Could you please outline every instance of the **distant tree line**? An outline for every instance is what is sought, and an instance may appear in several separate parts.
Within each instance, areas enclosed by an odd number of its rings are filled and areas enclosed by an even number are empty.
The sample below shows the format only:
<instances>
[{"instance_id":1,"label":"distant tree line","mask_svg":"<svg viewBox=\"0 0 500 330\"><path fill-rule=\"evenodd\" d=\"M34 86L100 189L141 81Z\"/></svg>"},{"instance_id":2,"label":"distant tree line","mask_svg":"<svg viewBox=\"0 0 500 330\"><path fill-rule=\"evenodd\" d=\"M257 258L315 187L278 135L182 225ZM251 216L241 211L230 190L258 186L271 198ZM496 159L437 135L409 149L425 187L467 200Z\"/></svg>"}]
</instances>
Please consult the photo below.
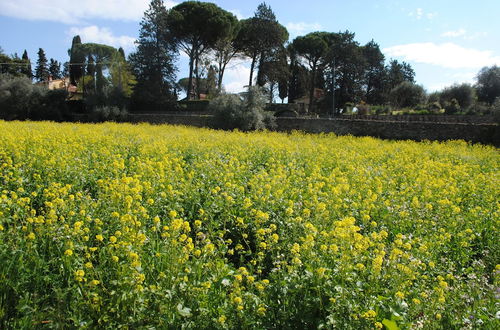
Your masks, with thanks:
<instances>
[{"instance_id":1,"label":"distant tree line","mask_svg":"<svg viewBox=\"0 0 500 330\"><path fill-rule=\"evenodd\" d=\"M68 51L69 59L64 65L53 59L47 60L44 50L40 48L34 70L26 50L21 58L16 54L7 57L0 48L0 73L16 77L22 76L39 82L66 77L91 110L107 108L107 112L119 113L128 109L135 111L161 111L177 108L178 94L184 90L187 100L213 99L224 93L224 75L231 61L246 59L251 63L247 87L256 85L264 92L270 104L276 100L305 103L307 112L317 114L337 114L357 108L359 113L384 113L402 109L432 113L489 113L500 106L500 68L496 66L483 68L478 74L476 85L462 84L448 87L439 92L427 94L423 87L415 83L415 72L409 64L392 59L388 61L374 40L362 45L356 42L354 32L313 32L290 41L288 31L277 19L270 6L265 3L260 4L251 18L239 20L231 13L212 3L187 0L167 10L162 0L152 0L142 19L135 51L126 58L124 51L107 45L82 42L79 36L75 36ZM177 60L181 51L188 56L188 76L177 80Z\"/></svg>"}]
</instances>

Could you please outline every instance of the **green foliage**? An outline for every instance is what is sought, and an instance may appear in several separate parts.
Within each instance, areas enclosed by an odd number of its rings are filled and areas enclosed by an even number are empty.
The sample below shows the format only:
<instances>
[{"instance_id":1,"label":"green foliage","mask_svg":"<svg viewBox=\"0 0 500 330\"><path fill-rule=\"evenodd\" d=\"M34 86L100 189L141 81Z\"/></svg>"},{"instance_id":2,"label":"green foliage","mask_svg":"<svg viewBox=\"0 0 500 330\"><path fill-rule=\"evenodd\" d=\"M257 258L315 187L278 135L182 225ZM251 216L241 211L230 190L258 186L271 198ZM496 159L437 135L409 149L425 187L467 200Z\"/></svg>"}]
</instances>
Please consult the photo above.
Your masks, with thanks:
<instances>
[{"instance_id":1,"label":"green foliage","mask_svg":"<svg viewBox=\"0 0 500 330\"><path fill-rule=\"evenodd\" d=\"M90 43L85 43L77 46L76 51L85 57L91 59L94 63L91 62L91 69L87 68L87 74L91 73L95 74L93 78L95 82L94 88L94 93L102 93L104 89L109 83L109 82L104 75L104 70L109 69L110 65L115 57L117 53L117 49L113 47L104 44Z\"/></svg>"},{"instance_id":2,"label":"green foliage","mask_svg":"<svg viewBox=\"0 0 500 330\"><path fill-rule=\"evenodd\" d=\"M415 84L408 81L404 81L391 90L389 96L391 104L395 107L398 108L414 107L424 102L426 94L423 87Z\"/></svg>"},{"instance_id":3,"label":"green foliage","mask_svg":"<svg viewBox=\"0 0 500 330\"><path fill-rule=\"evenodd\" d=\"M446 101L442 104L444 104L445 113L448 114L455 114L461 111L462 107L461 109L460 103L457 101L458 100L454 98L449 101Z\"/></svg>"},{"instance_id":4,"label":"green foliage","mask_svg":"<svg viewBox=\"0 0 500 330\"><path fill-rule=\"evenodd\" d=\"M61 63L51 58L49 62L48 68L49 74L52 78L53 79L58 79L62 78L61 71Z\"/></svg>"},{"instance_id":5,"label":"green foliage","mask_svg":"<svg viewBox=\"0 0 500 330\"><path fill-rule=\"evenodd\" d=\"M167 11L161 0L153 0L150 4L149 8L144 14L141 24L141 28L137 45L137 51L129 56L129 61L134 75L137 81L131 100L131 108L135 111L148 111L165 110L173 107L177 98L175 87L175 75L176 69L174 63L176 56L176 49L175 45L172 41L167 25Z\"/></svg>"},{"instance_id":6,"label":"green foliage","mask_svg":"<svg viewBox=\"0 0 500 330\"><path fill-rule=\"evenodd\" d=\"M329 33L325 32L314 32L306 35L297 37L293 42L292 45L296 53L306 59L308 63L311 68L316 67L322 59L323 61L329 49L328 40Z\"/></svg>"},{"instance_id":7,"label":"green foliage","mask_svg":"<svg viewBox=\"0 0 500 330\"><path fill-rule=\"evenodd\" d=\"M415 72L408 63L404 62L400 63L396 60L391 60L388 67L386 68L387 72L387 78L388 90L391 90L402 83L405 82L415 83Z\"/></svg>"},{"instance_id":8,"label":"green foliage","mask_svg":"<svg viewBox=\"0 0 500 330\"><path fill-rule=\"evenodd\" d=\"M39 82L43 82L48 80L49 75L48 64L46 56L44 51L41 47L40 49L39 47L37 64L35 70L35 79Z\"/></svg>"},{"instance_id":9,"label":"green foliage","mask_svg":"<svg viewBox=\"0 0 500 330\"><path fill-rule=\"evenodd\" d=\"M109 69L110 78L109 79L112 86L122 92L123 96L129 99L132 95L134 87L137 83L136 79L132 72L130 65L125 58L122 52L118 51L113 55Z\"/></svg>"},{"instance_id":10,"label":"green foliage","mask_svg":"<svg viewBox=\"0 0 500 330\"><path fill-rule=\"evenodd\" d=\"M126 119L128 113L126 109L121 109L117 106L109 106L106 105L102 106L98 106L93 109L91 113L90 117L93 122L116 121L121 121Z\"/></svg>"},{"instance_id":11,"label":"green foliage","mask_svg":"<svg viewBox=\"0 0 500 330\"><path fill-rule=\"evenodd\" d=\"M22 120L26 119L41 120L60 120L64 118L67 113L65 101L67 94L65 90L58 90L50 91L45 87L32 84L31 80L26 77L17 77L10 75L0 75L0 118L12 120L15 119Z\"/></svg>"},{"instance_id":12,"label":"green foliage","mask_svg":"<svg viewBox=\"0 0 500 330\"><path fill-rule=\"evenodd\" d=\"M217 77L217 88L219 93L222 92L222 85L224 73L227 66L231 60L239 55L240 49L237 48L236 41L237 36L241 26L239 22L240 21L236 21L227 37L220 39L212 46L213 54L213 59L215 63L216 67Z\"/></svg>"},{"instance_id":13,"label":"green foliage","mask_svg":"<svg viewBox=\"0 0 500 330\"><path fill-rule=\"evenodd\" d=\"M288 40L289 34L285 27L278 22L270 7L263 3L258 6L255 16L248 19L240 20L241 27L235 42L237 48L241 50L244 54L252 60L250 71L249 86L253 85L253 73L258 60L260 59L262 64L264 59L265 53L280 48Z\"/></svg>"},{"instance_id":14,"label":"green foliage","mask_svg":"<svg viewBox=\"0 0 500 330\"><path fill-rule=\"evenodd\" d=\"M500 124L500 97L497 97L494 102L492 106L491 107L491 112L494 117L496 121L496 122Z\"/></svg>"},{"instance_id":15,"label":"green foliage","mask_svg":"<svg viewBox=\"0 0 500 330\"><path fill-rule=\"evenodd\" d=\"M384 62L385 58L380 49L379 45L372 40L362 48L362 52L365 64L364 77L364 86L366 102L370 104L383 104L385 101L385 84L386 74Z\"/></svg>"},{"instance_id":16,"label":"green foliage","mask_svg":"<svg viewBox=\"0 0 500 330\"><path fill-rule=\"evenodd\" d=\"M84 75L83 68L83 64L85 61L85 55L78 50L81 44L81 39L79 35L73 37L71 49L68 52L70 57L69 68L70 84L76 86L80 78Z\"/></svg>"},{"instance_id":17,"label":"green foliage","mask_svg":"<svg viewBox=\"0 0 500 330\"><path fill-rule=\"evenodd\" d=\"M297 37L293 42L292 45L296 54L302 57L306 60L312 75L309 80L309 104L308 111L312 113L314 102L314 91L316 84L316 76L318 68L320 65L324 64L325 58L330 49L328 42L330 34L325 32L314 32L306 35Z\"/></svg>"},{"instance_id":18,"label":"green foliage","mask_svg":"<svg viewBox=\"0 0 500 330\"><path fill-rule=\"evenodd\" d=\"M19 58L17 54L10 56L6 55L0 46L0 74L9 74L15 76L25 76L31 79L33 75L31 71L31 64L27 54L26 49L24 52L22 58Z\"/></svg>"},{"instance_id":19,"label":"green foliage","mask_svg":"<svg viewBox=\"0 0 500 330\"><path fill-rule=\"evenodd\" d=\"M24 119L29 117L29 113L41 100L45 96L46 90L40 86L33 85L29 79L25 77L17 77L7 74L0 74L0 114L3 119Z\"/></svg>"},{"instance_id":20,"label":"green foliage","mask_svg":"<svg viewBox=\"0 0 500 330\"><path fill-rule=\"evenodd\" d=\"M266 104L266 98L260 87L253 86L249 88L247 92L241 95L231 94L225 94L218 97L211 101L209 108L214 114L214 127L224 129L239 129L244 131L255 130L262 130L268 128L273 128L275 125L273 114L265 111L264 108Z\"/></svg>"},{"instance_id":21,"label":"green foliage","mask_svg":"<svg viewBox=\"0 0 500 330\"><path fill-rule=\"evenodd\" d=\"M22 73L30 79L34 78L33 77L33 76L30 59L29 60L28 54L26 50L25 49L22 56L22 60L25 64L25 65L21 67L21 73Z\"/></svg>"},{"instance_id":22,"label":"green foliage","mask_svg":"<svg viewBox=\"0 0 500 330\"><path fill-rule=\"evenodd\" d=\"M365 58L363 53L363 49L355 39L355 33L347 31L336 33L330 33L328 36L330 49L328 56L325 60L329 67L325 69L324 79L326 86L331 87L332 83L332 78L335 71L335 78L336 83L334 87L335 93L336 112L338 112L339 106L348 102L352 102L356 103L363 99L365 95L363 86L365 73L364 69L365 65ZM331 101L331 95L326 97L327 102ZM327 110L331 109L331 103L327 104ZM333 70L333 62L335 62L335 69Z\"/></svg>"},{"instance_id":23,"label":"green foliage","mask_svg":"<svg viewBox=\"0 0 500 330\"><path fill-rule=\"evenodd\" d=\"M479 101L485 102L492 105L496 98L500 96L500 67L495 65L490 67L485 67L480 70L477 76L477 82L476 86L478 98Z\"/></svg>"},{"instance_id":24,"label":"green foliage","mask_svg":"<svg viewBox=\"0 0 500 330\"><path fill-rule=\"evenodd\" d=\"M475 91L473 87L469 84L464 83L460 85L456 84L452 86L444 88L440 93L439 100L441 104L451 104L454 99L458 103L459 107L462 111L466 111L472 106L475 101L476 96L475 95Z\"/></svg>"},{"instance_id":25,"label":"green foliage","mask_svg":"<svg viewBox=\"0 0 500 330\"><path fill-rule=\"evenodd\" d=\"M198 70L198 62L202 54L216 45L217 41L226 39L233 35L238 22L235 16L229 12L222 9L213 3L193 1L186 1L172 8L168 15L167 23L173 39L179 46L189 57L189 68L188 99L190 99L196 94L200 92L192 90L192 86L193 72L199 79Z\"/></svg>"}]
</instances>

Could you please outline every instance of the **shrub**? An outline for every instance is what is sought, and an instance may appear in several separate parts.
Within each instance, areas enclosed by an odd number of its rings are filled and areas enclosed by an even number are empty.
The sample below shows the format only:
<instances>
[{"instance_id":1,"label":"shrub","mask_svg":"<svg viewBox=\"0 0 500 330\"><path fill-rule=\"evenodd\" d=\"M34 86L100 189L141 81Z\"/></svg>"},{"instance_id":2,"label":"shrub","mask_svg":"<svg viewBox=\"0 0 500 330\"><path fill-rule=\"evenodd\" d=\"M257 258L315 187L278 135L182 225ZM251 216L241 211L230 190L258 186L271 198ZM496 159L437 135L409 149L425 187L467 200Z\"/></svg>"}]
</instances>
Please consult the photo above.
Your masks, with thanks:
<instances>
[{"instance_id":1,"label":"shrub","mask_svg":"<svg viewBox=\"0 0 500 330\"><path fill-rule=\"evenodd\" d=\"M491 112L494 117L496 122L499 123L500 123L500 97L497 97L494 102L491 108Z\"/></svg>"},{"instance_id":2,"label":"shrub","mask_svg":"<svg viewBox=\"0 0 500 330\"><path fill-rule=\"evenodd\" d=\"M450 100L452 101L446 102L444 104L445 114L455 114L459 112L460 112L461 108L459 102L454 98Z\"/></svg>"},{"instance_id":3,"label":"shrub","mask_svg":"<svg viewBox=\"0 0 500 330\"><path fill-rule=\"evenodd\" d=\"M456 100L462 110L466 110L470 108L474 102L475 98L475 91L471 85L463 83L465 84L456 85L458 84L445 88L440 94L440 103L442 104L449 103L453 103L453 100Z\"/></svg>"},{"instance_id":4,"label":"shrub","mask_svg":"<svg viewBox=\"0 0 500 330\"><path fill-rule=\"evenodd\" d=\"M411 108L416 106L424 101L426 96L425 90L422 86L418 85L408 82L403 82L391 90L389 96L391 103L394 107L400 108L404 108L406 107Z\"/></svg>"},{"instance_id":5,"label":"shrub","mask_svg":"<svg viewBox=\"0 0 500 330\"><path fill-rule=\"evenodd\" d=\"M442 108L441 104L437 101L434 102L430 103L429 103L427 107L430 112L436 114L440 113Z\"/></svg>"},{"instance_id":6,"label":"shrub","mask_svg":"<svg viewBox=\"0 0 500 330\"><path fill-rule=\"evenodd\" d=\"M47 91L45 88L39 86L33 85L29 79L25 77L15 77L8 74L2 74L0 77L0 116L5 119L11 120L16 119L24 119L29 118L31 111L40 104Z\"/></svg>"},{"instance_id":7,"label":"shrub","mask_svg":"<svg viewBox=\"0 0 500 330\"><path fill-rule=\"evenodd\" d=\"M363 115L370 115L371 111L370 105L367 104L363 102L359 103L361 104L356 105L357 110L358 108L358 113L356 114Z\"/></svg>"},{"instance_id":8,"label":"shrub","mask_svg":"<svg viewBox=\"0 0 500 330\"><path fill-rule=\"evenodd\" d=\"M65 119L69 111L67 106L66 101L68 94L66 90L50 90L46 91L42 98L37 102L41 102L33 106L27 119L38 120L50 120L59 121Z\"/></svg>"},{"instance_id":9,"label":"shrub","mask_svg":"<svg viewBox=\"0 0 500 330\"><path fill-rule=\"evenodd\" d=\"M67 92L64 90L55 90L49 91L46 87L35 85L26 77L16 77L9 75L0 75L0 117L10 120L22 120L26 119L39 120L62 120L67 113L67 108L66 104Z\"/></svg>"},{"instance_id":10,"label":"shrub","mask_svg":"<svg viewBox=\"0 0 500 330\"><path fill-rule=\"evenodd\" d=\"M128 113L127 113L126 109L121 109L116 106L108 106L98 106L93 109L91 113L91 117L92 121L96 122L111 121L120 121L124 120Z\"/></svg>"},{"instance_id":11,"label":"shrub","mask_svg":"<svg viewBox=\"0 0 500 330\"><path fill-rule=\"evenodd\" d=\"M248 91L240 95L232 94L226 94L218 97L211 101L209 108L214 114L214 118L213 127L223 129L239 129L244 131L255 130L261 130L275 127L275 123L273 114L265 111L264 108L266 104L266 98L262 91L259 87L250 87Z\"/></svg>"}]
</instances>

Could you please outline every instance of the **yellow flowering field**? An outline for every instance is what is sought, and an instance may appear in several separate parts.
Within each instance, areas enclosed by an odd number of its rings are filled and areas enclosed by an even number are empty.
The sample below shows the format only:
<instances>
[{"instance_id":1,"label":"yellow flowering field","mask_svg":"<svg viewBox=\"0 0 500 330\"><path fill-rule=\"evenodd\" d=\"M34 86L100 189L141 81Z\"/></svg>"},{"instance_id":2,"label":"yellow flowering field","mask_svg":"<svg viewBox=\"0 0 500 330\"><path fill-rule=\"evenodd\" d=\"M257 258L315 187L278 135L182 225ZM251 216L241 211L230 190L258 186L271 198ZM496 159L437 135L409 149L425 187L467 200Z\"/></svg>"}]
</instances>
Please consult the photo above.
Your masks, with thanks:
<instances>
[{"instance_id":1,"label":"yellow flowering field","mask_svg":"<svg viewBox=\"0 0 500 330\"><path fill-rule=\"evenodd\" d=\"M249 328L264 329L281 328L398 329L416 328L437 329L498 328L500 272L499 233L500 208L499 151L493 147L460 142L424 143L322 135L226 132L164 125L96 124L66 124L0 121L0 328Z\"/></svg>"}]
</instances>

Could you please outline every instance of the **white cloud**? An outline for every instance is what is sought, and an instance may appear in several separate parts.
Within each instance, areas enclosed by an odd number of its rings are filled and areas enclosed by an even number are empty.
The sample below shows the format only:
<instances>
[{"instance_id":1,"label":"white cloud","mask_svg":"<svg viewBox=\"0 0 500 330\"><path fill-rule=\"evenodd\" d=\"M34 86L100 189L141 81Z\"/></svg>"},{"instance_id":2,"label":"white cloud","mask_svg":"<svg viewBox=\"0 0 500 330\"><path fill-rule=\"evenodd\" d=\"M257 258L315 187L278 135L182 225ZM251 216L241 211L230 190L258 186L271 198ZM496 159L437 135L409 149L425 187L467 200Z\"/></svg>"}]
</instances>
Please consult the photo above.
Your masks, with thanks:
<instances>
[{"instance_id":1,"label":"white cloud","mask_svg":"<svg viewBox=\"0 0 500 330\"><path fill-rule=\"evenodd\" d=\"M466 71L457 72L448 74L442 77L446 79L439 82L434 83L429 86L429 92L437 91L441 91L443 88L453 86L451 85L458 84L467 83L472 85L475 83L475 79L478 72Z\"/></svg>"},{"instance_id":2,"label":"white cloud","mask_svg":"<svg viewBox=\"0 0 500 330\"><path fill-rule=\"evenodd\" d=\"M409 12L408 16L413 17L418 20L421 20L422 18L426 18L430 20L436 17L438 13L434 12L425 12L422 8L418 8L414 11Z\"/></svg>"},{"instance_id":3,"label":"white cloud","mask_svg":"<svg viewBox=\"0 0 500 330\"><path fill-rule=\"evenodd\" d=\"M429 86L428 90L427 91L431 93L434 92L443 90L446 87L453 85L448 82L438 82L440 83L435 83Z\"/></svg>"},{"instance_id":4,"label":"white cloud","mask_svg":"<svg viewBox=\"0 0 500 330\"><path fill-rule=\"evenodd\" d=\"M291 22L287 24L286 23L286 27L291 36L305 35L306 33L318 31L322 29L322 27L319 23Z\"/></svg>"},{"instance_id":5,"label":"white cloud","mask_svg":"<svg viewBox=\"0 0 500 330\"><path fill-rule=\"evenodd\" d=\"M70 28L67 34L70 36L80 35L83 43L100 43L110 45L116 47L116 48L121 47L128 52L134 48L134 44L135 38L128 36L117 36L113 35L112 31L105 27L101 28L97 26L93 25L92 26L82 27L84 28L74 27Z\"/></svg>"},{"instance_id":6,"label":"white cloud","mask_svg":"<svg viewBox=\"0 0 500 330\"><path fill-rule=\"evenodd\" d=\"M248 63L244 62L229 66L225 71L223 80L223 84L225 88L226 92L235 93L243 92L248 84L250 72L250 68Z\"/></svg>"},{"instance_id":7,"label":"white cloud","mask_svg":"<svg viewBox=\"0 0 500 330\"><path fill-rule=\"evenodd\" d=\"M390 56L398 57L404 60L420 63L430 64L443 67L456 69L461 68L466 68L475 69L496 64L500 66L500 56L494 54L490 51L483 51L475 49L462 47L453 43L433 44L435 43L413 43L384 48L383 52Z\"/></svg>"},{"instance_id":8,"label":"white cloud","mask_svg":"<svg viewBox=\"0 0 500 330\"><path fill-rule=\"evenodd\" d=\"M441 34L442 37L450 37L454 38L462 36L465 36L466 32L466 30L462 28L461 28L457 30L447 31Z\"/></svg>"},{"instance_id":9,"label":"white cloud","mask_svg":"<svg viewBox=\"0 0 500 330\"><path fill-rule=\"evenodd\" d=\"M431 20L432 19L437 16L437 13L433 12L431 13L427 13L426 15L427 19Z\"/></svg>"},{"instance_id":10,"label":"white cloud","mask_svg":"<svg viewBox=\"0 0 500 330\"><path fill-rule=\"evenodd\" d=\"M470 72L461 72L452 74L452 78L453 78L457 81L469 83L474 83L475 77L476 79L477 72L472 72L468 71Z\"/></svg>"},{"instance_id":11,"label":"white cloud","mask_svg":"<svg viewBox=\"0 0 500 330\"><path fill-rule=\"evenodd\" d=\"M138 21L142 18L143 14L148 8L149 4L149 0L91 0L81 1L59 0L44 1L36 0L2 0L0 3L0 11L1 15L30 20L37 20L54 21L69 24L79 23L86 19L103 19L133 21ZM167 8L174 6L176 2L169 0L163 2Z\"/></svg>"},{"instance_id":12,"label":"white cloud","mask_svg":"<svg viewBox=\"0 0 500 330\"><path fill-rule=\"evenodd\" d=\"M466 40L473 40L485 37L489 34L486 32L479 32L471 33L464 29L465 28L461 28L457 30L446 31L440 35L442 37L457 38L461 37Z\"/></svg>"}]
</instances>

